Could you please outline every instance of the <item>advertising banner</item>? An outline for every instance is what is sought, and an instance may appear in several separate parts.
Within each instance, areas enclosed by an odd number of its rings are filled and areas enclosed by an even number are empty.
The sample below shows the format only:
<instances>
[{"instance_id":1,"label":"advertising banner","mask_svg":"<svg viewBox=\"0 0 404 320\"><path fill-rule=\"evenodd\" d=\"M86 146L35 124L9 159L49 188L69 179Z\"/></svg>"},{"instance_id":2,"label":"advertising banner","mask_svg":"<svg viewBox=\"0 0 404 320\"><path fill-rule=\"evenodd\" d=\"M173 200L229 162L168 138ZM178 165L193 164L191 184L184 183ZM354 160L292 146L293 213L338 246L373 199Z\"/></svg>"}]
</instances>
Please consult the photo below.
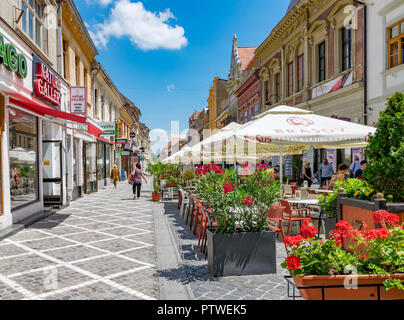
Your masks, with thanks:
<instances>
[{"instance_id":1,"label":"advertising banner","mask_svg":"<svg viewBox=\"0 0 404 320\"><path fill-rule=\"evenodd\" d=\"M329 163L332 164L334 172L337 172L337 153L336 149L326 149L326 157Z\"/></svg>"},{"instance_id":2,"label":"advertising banner","mask_svg":"<svg viewBox=\"0 0 404 320\"><path fill-rule=\"evenodd\" d=\"M70 90L70 112L74 114L86 114L87 112L87 88L85 87L71 87Z\"/></svg>"}]
</instances>

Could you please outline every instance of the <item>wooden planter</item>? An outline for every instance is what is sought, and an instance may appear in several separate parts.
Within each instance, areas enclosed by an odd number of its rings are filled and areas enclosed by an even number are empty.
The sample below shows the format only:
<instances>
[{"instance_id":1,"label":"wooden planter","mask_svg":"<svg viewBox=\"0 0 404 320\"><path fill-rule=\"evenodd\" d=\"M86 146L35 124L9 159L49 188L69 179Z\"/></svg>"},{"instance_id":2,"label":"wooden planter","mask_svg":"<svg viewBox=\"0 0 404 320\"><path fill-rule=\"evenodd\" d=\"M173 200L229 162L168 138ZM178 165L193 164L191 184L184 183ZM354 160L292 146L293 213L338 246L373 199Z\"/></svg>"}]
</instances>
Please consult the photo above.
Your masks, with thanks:
<instances>
[{"instance_id":1,"label":"wooden planter","mask_svg":"<svg viewBox=\"0 0 404 320\"><path fill-rule=\"evenodd\" d=\"M327 276L299 276L293 277L295 284L298 288L301 296L306 300L390 300L400 300L404 299L404 291L394 288L387 291L384 289L383 282L390 277L386 275L361 275L351 276L345 275ZM391 274L390 278L404 280L404 274ZM358 285L357 289L351 288L344 288L345 283L349 285ZM308 287L316 287L314 288L306 288Z\"/></svg>"},{"instance_id":2,"label":"wooden planter","mask_svg":"<svg viewBox=\"0 0 404 320\"><path fill-rule=\"evenodd\" d=\"M155 202L159 202L161 198L161 193L152 193L152 201Z\"/></svg>"},{"instance_id":3,"label":"wooden planter","mask_svg":"<svg viewBox=\"0 0 404 320\"><path fill-rule=\"evenodd\" d=\"M373 229L377 228L373 218L373 212L382 209L386 210L390 213L395 214L399 216L399 224L402 224L404 221L404 203L388 203L383 199L374 201L374 202L363 200L351 198L346 198L344 194L338 194L337 206L338 220L344 220L351 224L355 228L360 230L362 228L363 224L367 224L368 229Z\"/></svg>"},{"instance_id":4,"label":"wooden planter","mask_svg":"<svg viewBox=\"0 0 404 320\"><path fill-rule=\"evenodd\" d=\"M178 184L176 183L166 183L165 187L168 187L166 188L171 187L178 187Z\"/></svg>"}]
</instances>

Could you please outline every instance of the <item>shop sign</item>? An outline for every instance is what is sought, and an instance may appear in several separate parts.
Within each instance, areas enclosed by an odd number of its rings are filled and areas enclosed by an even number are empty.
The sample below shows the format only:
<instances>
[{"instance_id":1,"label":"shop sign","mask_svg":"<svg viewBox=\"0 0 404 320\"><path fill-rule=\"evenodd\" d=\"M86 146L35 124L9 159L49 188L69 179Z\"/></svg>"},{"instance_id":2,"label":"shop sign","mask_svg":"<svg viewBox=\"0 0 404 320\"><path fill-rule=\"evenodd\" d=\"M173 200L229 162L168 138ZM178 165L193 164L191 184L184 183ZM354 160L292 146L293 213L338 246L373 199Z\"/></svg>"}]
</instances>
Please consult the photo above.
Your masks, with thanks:
<instances>
[{"instance_id":1,"label":"shop sign","mask_svg":"<svg viewBox=\"0 0 404 320\"><path fill-rule=\"evenodd\" d=\"M35 93L40 97L48 101L54 105L59 106L61 105L61 80L56 75L53 71L51 71L49 67L42 62L38 61L38 59L34 59L35 63L34 62L35 68L35 78L34 83Z\"/></svg>"},{"instance_id":2,"label":"shop sign","mask_svg":"<svg viewBox=\"0 0 404 320\"><path fill-rule=\"evenodd\" d=\"M128 140L127 139L119 138L117 139L115 139L115 143L120 144L126 144Z\"/></svg>"},{"instance_id":3,"label":"shop sign","mask_svg":"<svg viewBox=\"0 0 404 320\"><path fill-rule=\"evenodd\" d=\"M133 162L135 163L139 162L139 158L137 157L133 157Z\"/></svg>"},{"instance_id":4,"label":"shop sign","mask_svg":"<svg viewBox=\"0 0 404 320\"><path fill-rule=\"evenodd\" d=\"M113 122L99 122L101 123L97 123L103 130L102 136L111 136L111 135L115 136L115 123Z\"/></svg>"},{"instance_id":5,"label":"shop sign","mask_svg":"<svg viewBox=\"0 0 404 320\"><path fill-rule=\"evenodd\" d=\"M139 162L143 162L144 161L144 157L143 156L139 156Z\"/></svg>"},{"instance_id":6,"label":"shop sign","mask_svg":"<svg viewBox=\"0 0 404 320\"><path fill-rule=\"evenodd\" d=\"M117 120L115 122L115 138L118 138L120 135L120 122L121 121Z\"/></svg>"},{"instance_id":7,"label":"shop sign","mask_svg":"<svg viewBox=\"0 0 404 320\"><path fill-rule=\"evenodd\" d=\"M124 147L124 149L128 150L132 150L132 142L131 141L127 141L127 142Z\"/></svg>"},{"instance_id":8,"label":"shop sign","mask_svg":"<svg viewBox=\"0 0 404 320\"><path fill-rule=\"evenodd\" d=\"M87 89L88 88L84 87L75 86L70 88L70 112L74 114L86 114L87 112Z\"/></svg>"},{"instance_id":9,"label":"shop sign","mask_svg":"<svg viewBox=\"0 0 404 320\"><path fill-rule=\"evenodd\" d=\"M70 127L75 130L78 130L87 131L88 127L88 125L86 124L72 122L69 126Z\"/></svg>"},{"instance_id":10,"label":"shop sign","mask_svg":"<svg viewBox=\"0 0 404 320\"><path fill-rule=\"evenodd\" d=\"M121 156L129 156L130 155L130 151L127 151L121 150L120 153Z\"/></svg>"},{"instance_id":11,"label":"shop sign","mask_svg":"<svg viewBox=\"0 0 404 320\"><path fill-rule=\"evenodd\" d=\"M131 131L130 136L131 138L135 138L136 137L136 133L132 132Z\"/></svg>"},{"instance_id":12,"label":"shop sign","mask_svg":"<svg viewBox=\"0 0 404 320\"><path fill-rule=\"evenodd\" d=\"M4 41L4 36L0 33L0 64L2 64L6 67L11 71L16 73L19 78L24 79L27 77L28 69L26 57L22 54L18 54L15 46L11 43L6 44Z\"/></svg>"}]
</instances>

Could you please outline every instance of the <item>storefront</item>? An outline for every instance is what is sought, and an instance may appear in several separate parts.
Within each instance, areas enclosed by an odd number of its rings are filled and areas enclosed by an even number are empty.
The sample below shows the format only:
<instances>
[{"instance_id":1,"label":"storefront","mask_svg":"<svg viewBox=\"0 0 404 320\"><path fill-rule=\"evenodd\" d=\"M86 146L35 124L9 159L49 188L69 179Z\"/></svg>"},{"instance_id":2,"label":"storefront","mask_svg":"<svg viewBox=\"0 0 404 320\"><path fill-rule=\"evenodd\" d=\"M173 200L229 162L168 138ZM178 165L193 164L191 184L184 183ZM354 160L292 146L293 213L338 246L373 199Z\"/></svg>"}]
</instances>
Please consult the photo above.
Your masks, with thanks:
<instances>
[{"instance_id":1,"label":"storefront","mask_svg":"<svg viewBox=\"0 0 404 320\"><path fill-rule=\"evenodd\" d=\"M63 188L62 144L61 126L67 127L72 124L85 124L87 120L83 117L72 115L60 110L61 99L60 80L52 70L44 63L34 56L32 51L26 43L20 39L14 31L0 21L0 87L1 157L1 203L2 213L0 217L0 229L5 228L24 219L44 210L44 206L47 196L57 196L60 202L66 193Z\"/></svg>"}]
</instances>

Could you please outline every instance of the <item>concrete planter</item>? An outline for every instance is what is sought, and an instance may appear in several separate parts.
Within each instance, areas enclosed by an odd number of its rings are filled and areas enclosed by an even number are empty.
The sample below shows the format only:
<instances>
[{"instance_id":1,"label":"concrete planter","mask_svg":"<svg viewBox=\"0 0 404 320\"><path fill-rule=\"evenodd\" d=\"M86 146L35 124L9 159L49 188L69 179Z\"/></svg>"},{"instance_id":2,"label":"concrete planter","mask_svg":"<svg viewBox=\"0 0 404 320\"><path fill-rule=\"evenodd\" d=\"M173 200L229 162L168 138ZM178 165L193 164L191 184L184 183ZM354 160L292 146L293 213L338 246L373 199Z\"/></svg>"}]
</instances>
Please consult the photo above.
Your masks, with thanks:
<instances>
[{"instance_id":1,"label":"concrete planter","mask_svg":"<svg viewBox=\"0 0 404 320\"><path fill-rule=\"evenodd\" d=\"M229 234L215 234L210 230L207 231L208 263L208 269L211 274L215 276L248 275L254 275L276 273L276 234L273 230L258 232L244 232Z\"/></svg>"}]
</instances>

